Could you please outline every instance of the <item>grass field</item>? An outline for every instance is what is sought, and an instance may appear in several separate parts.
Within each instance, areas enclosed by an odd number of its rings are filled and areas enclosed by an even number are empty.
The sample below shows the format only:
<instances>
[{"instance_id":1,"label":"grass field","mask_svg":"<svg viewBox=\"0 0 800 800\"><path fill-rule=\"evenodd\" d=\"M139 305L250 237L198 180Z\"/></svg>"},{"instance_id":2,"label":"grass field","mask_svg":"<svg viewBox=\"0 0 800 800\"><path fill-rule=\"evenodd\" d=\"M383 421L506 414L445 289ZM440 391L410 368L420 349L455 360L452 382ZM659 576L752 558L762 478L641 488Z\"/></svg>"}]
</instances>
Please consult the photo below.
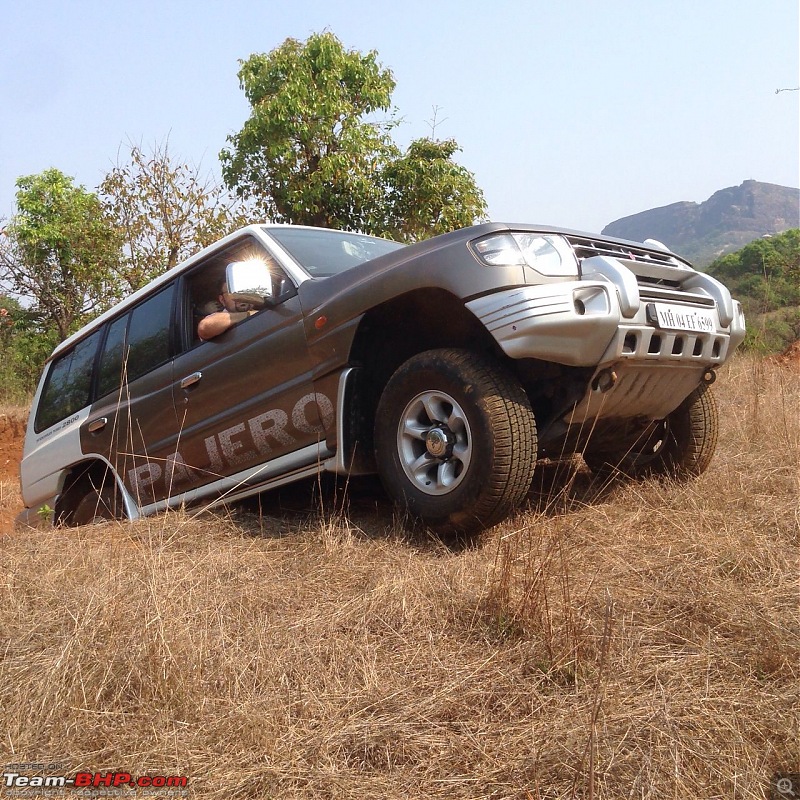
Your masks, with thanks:
<instances>
[{"instance_id":1,"label":"grass field","mask_svg":"<svg viewBox=\"0 0 800 800\"><path fill-rule=\"evenodd\" d=\"M599 485L578 461L543 466L529 498L531 506L468 549L456 550L402 528L385 499L371 485L353 485L345 498L307 484L266 499L260 515L251 506L220 514L183 512L127 524L112 523L71 530L9 532L0 539L0 756L4 763L58 761L67 773L88 770L187 776L189 797L236 798L765 798L775 772L800 772L800 372L792 365L739 357L723 370L715 388L721 419L720 447L709 471L689 485L648 482ZM15 480L0 483L0 506L8 515L21 504Z\"/></svg>"}]
</instances>

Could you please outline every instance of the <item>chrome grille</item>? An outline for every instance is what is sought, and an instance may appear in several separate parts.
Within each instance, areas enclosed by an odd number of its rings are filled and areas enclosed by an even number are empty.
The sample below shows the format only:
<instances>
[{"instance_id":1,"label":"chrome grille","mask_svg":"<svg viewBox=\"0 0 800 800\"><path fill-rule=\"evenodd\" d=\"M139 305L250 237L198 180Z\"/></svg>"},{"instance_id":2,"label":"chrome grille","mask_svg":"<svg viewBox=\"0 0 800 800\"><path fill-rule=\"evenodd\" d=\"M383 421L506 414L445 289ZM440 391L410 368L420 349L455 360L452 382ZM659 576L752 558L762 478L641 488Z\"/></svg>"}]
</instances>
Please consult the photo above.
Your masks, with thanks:
<instances>
[{"instance_id":1,"label":"chrome grille","mask_svg":"<svg viewBox=\"0 0 800 800\"><path fill-rule=\"evenodd\" d=\"M639 287L640 298L644 301L678 302L709 307L716 305L713 297L702 291L683 290L681 285L688 277L698 274L690 265L671 253L651 249L634 243L607 241L579 235L569 235L567 238L580 261L597 256L610 257L633 273Z\"/></svg>"},{"instance_id":2,"label":"chrome grille","mask_svg":"<svg viewBox=\"0 0 800 800\"><path fill-rule=\"evenodd\" d=\"M638 261L686 269L687 265L676 256L670 253L649 249L641 245L606 241L593 238L567 234L567 238L579 260L598 255L634 261Z\"/></svg>"}]
</instances>

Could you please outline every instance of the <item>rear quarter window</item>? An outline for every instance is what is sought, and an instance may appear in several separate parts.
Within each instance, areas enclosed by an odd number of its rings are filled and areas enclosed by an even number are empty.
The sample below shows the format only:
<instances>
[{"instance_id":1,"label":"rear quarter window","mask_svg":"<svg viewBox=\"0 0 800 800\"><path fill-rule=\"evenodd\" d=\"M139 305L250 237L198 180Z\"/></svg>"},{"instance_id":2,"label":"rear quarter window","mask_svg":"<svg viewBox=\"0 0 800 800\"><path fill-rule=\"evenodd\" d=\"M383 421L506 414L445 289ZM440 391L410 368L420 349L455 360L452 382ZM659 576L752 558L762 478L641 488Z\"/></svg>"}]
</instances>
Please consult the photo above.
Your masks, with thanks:
<instances>
[{"instance_id":1,"label":"rear quarter window","mask_svg":"<svg viewBox=\"0 0 800 800\"><path fill-rule=\"evenodd\" d=\"M89 404L94 360L100 338L100 330L78 343L64 355L55 360L49 371L36 414L34 429L37 433L78 412Z\"/></svg>"}]
</instances>

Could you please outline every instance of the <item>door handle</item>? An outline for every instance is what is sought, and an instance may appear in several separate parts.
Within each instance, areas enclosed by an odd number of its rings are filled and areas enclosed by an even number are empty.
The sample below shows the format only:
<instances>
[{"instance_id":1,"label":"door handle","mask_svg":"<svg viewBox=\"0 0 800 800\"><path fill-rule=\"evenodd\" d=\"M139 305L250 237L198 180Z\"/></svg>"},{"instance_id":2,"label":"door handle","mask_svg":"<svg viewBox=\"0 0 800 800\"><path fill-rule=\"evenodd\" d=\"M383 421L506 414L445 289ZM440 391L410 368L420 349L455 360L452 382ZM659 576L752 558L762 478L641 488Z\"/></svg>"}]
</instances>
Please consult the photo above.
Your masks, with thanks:
<instances>
[{"instance_id":1,"label":"door handle","mask_svg":"<svg viewBox=\"0 0 800 800\"><path fill-rule=\"evenodd\" d=\"M89 432L94 433L102 430L106 425L108 421L107 417L101 417L92 421L88 424L87 428Z\"/></svg>"},{"instance_id":2,"label":"door handle","mask_svg":"<svg viewBox=\"0 0 800 800\"><path fill-rule=\"evenodd\" d=\"M180 382L180 388L185 389L193 385L199 381L202 377L202 372L195 372L183 378Z\"/></svg>"}]
</instances>

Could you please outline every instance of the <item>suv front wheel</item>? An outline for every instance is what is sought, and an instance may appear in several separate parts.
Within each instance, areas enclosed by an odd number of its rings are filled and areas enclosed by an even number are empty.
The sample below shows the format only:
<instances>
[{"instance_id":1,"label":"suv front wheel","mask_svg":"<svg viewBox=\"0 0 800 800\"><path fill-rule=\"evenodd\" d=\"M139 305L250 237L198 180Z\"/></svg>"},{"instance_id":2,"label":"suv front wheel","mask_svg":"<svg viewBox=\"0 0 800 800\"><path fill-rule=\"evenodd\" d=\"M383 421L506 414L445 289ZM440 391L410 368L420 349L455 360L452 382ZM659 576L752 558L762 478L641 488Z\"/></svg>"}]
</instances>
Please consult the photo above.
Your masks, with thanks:
<instances>
[{"instance_id":1,"label":"suv front wheel","mask_svg":"<svg viewBox=\"0 0 800 800\"><path fill-rule=\"evenodd\" d=\"M537 433L535 420L527 395L514 377L469 350L441 349L419 353L400 366L386 385L377 408L375 431L376 460L382 481L391 498L428 526L442 533L471 534L503 520L524 498L529 489L537 456Z\"/></svg>"}]
</instances>

